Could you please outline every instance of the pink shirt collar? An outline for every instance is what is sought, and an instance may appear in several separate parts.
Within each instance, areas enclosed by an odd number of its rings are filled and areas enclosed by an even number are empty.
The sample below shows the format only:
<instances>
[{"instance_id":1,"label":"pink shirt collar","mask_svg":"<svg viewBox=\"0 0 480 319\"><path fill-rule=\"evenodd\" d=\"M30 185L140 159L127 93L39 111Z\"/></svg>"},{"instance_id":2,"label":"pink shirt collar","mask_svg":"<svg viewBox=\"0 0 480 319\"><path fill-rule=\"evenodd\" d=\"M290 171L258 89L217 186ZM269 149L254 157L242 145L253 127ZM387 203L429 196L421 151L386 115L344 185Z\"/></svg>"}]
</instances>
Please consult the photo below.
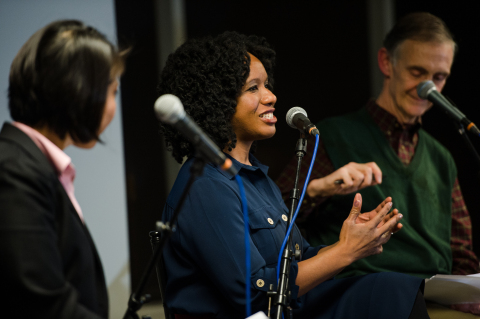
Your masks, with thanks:
<instances>
[{"instance_id":1,"label":"pink shirt collar","mask_svg":"<svg viewBox=\"0 0 480 319\"><path fill-rule=\"evenodd\" d=\"M22 123L18 122L13 122L12 124L19 129L24 132L27 136L33 140L33 141L51 163L59 176L64 172L71 163L71 158L66 154L57 146L46 137L34 129Z\"/></svg>"},{"instance_id":2,"label":"pink shirt collar","mask_svg":"<svg viewBox=\"0 0 480 319\"><path fill-rule=\"evenodd\" d=\"M74 194L74 187L73 183L76 173L70 157L63 152L62 150L46 137L34 129L22 123L16 122L12 124L26 134L37 146L47 158L54 168L58 176L59 180L63 186L82 222L84 222L82 210Z\"/></svg>"}]
</instances>

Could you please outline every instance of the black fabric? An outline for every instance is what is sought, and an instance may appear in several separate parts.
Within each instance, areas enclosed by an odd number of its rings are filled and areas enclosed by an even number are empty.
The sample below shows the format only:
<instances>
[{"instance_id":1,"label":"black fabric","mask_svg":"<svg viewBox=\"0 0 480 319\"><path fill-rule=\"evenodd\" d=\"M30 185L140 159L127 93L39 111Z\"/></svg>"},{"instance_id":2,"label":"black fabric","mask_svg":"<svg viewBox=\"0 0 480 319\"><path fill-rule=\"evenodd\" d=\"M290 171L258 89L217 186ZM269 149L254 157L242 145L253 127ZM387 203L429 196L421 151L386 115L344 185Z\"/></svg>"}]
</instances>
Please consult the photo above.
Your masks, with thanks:
<instances>
[{"instance_id":1,"label":"black fabric","mask_svg":"<svg viewBox=\"0 0 480 319\"><path fill-rule=\"evenodd\" d=\"M88 230L79 217L49 161L31 139L20 130L6 123L0 133L0 278L3 292L2 303L2 314L10 313L17 318L108 318L108 299L103 270L97 251Z\"/></svg>"},{"instance_id":2,"label":"black fabric","mask_svg":"<svg viewBox=\"0 0 480 319\"><path fill-rule=\"evenodd\" d=\"M428 314L424 297L421 291L419 289L417 293L417 294L412 310L410 314L409 319L428 319L430 318Z\"/></svg>"}]
</instances>

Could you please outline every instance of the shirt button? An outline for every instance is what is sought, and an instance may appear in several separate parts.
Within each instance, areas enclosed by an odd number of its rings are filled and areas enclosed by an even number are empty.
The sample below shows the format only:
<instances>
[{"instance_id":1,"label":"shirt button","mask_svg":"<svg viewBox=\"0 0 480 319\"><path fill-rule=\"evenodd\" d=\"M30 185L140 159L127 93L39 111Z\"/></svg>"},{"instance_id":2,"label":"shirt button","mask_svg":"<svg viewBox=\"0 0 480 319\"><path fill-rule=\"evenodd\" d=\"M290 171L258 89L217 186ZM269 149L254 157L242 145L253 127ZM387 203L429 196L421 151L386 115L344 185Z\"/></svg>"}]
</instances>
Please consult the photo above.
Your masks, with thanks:
<instances>
[{"instance_id":1,"label":"shirt button","mask_svg":"<svg viewBox=\"0 0 480 319\"><path fill-rule=\"evenodd\" d=\"M267 220L269 224L273 225L274 223L272 219L270 218L267 219Z\"/></svg>"},{"instance_id":2,"label":"shirt button","mask_svg":"<svg viewBox=\"0 0 480 319\"><path fill-rule=\"evenodd\" d=\"M300 247L298 243L296 245L295 243L295 248L296 250L300 250Z\"/></svg>"},{"instance_id":3,"label":"shirt button","mask_svg":"<svg viewBox=\"0 0 480 319\"><path fill-rule=\"evenodd\" d=\"M258 279L256 282L257 286L261 288L262 287L265 285L264 281L262 279Z\"/></svg>"},{"instance_id":4,"label":"shirt button","mask_svg":"<svg viewBox=\"0 0 480 319\"><path fill-rule=\"evenodd\" d=\"M285 221L289 220L288 219L286 215L284 214L282 214L282 219Z\"/></svg>"}]
</instances>

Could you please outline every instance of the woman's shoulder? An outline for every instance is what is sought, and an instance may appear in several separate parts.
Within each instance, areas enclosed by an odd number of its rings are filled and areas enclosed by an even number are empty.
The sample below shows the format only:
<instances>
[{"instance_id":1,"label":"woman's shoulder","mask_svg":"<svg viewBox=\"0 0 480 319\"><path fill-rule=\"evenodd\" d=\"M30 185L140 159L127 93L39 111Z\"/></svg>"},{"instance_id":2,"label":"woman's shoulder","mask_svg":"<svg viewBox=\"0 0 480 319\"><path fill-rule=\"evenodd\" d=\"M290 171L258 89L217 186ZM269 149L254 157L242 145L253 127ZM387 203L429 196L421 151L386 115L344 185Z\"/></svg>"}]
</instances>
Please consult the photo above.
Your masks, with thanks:
<instances>
[{"instance_id":1,"label":"woman's shoulder","mask_svg":"<svg viewBox=\"0 0 480 319\"><path fill-rule=\"evenodd\" d=\"M9 175L17 179L25 180L25 179L33 181L44 182L56 178L56 176L53 167L45 165L46 158L42 159L37 158L31 154L20 145L9 141L1 140L0 138L0 171L2 172L1 176Z\"/></svg>"},{"instance_id":2,"label":"woman's shoulder","mask_svg":"<svg viewBox=\"0 0 480 319\"><path fill-rule=\"evenodd\" d=\"M220 193L232 192L237 193L236 186L235 188L236 182L234 178L216 166L208 162L203 168L201 175L195 178L189 191L193 193L210 195L215 194L215 196L220 195ZM178 202L187 185L191 175L191 169L194 164L194 159L189 159L184 163L179 172L167 200L168 205L172 205Z\"/></svg>"}]
</instances>

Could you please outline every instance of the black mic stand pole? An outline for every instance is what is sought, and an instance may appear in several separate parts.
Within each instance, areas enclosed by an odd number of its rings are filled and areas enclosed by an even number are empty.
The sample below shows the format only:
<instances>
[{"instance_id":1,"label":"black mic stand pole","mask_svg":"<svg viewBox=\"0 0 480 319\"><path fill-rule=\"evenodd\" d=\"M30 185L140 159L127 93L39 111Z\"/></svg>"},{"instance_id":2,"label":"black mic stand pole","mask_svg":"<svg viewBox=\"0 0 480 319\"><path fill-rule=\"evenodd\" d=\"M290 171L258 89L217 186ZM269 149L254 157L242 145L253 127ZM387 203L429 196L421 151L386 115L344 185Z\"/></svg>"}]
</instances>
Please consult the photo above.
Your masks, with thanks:
<instances>
[{"instance_id":1,"label":"black mic stand pole","mask_svg":"<svg viewBox=\"0 0 480 319\"><path fill-rule=\"evenodd\" d=\"M291 293L288 289L289 275L290 266L293 258L300 259L300 251L294 248L292 242L292 235L290 234L287 243L283 252L280 270L279 280L274 304L277 308L276 315L277 319L281 319L282 311L287 319L293 318L292 310L289 306ZM289 218L287 224L287 230L291 223L298 204L300 191L299 193L298 185L299 173L302 159L306 153L307 141L304 134L301 134L296 146L297 166L294 187L290 194L290 209Z\"/></svg>"},{"instance_id":2,"label":"black mic stand pole","mask_svg":"<svg viewBox=\"0 0 480 319\"><path fill-rule=\"evenodd\" d=\"M190 169L191 173L181 197L172 217L171 220L156 229L161 233L161 238L154 251L141 278L140 283L135 291L131 296L128 303L128 308L123 318L124 319L139 319L137 312L142 306L145 303L149 302L151 297L149 294L141 296L147 282L150 277L158 258L162 252L166 242L171 236L177 219L190 188L194 181L198 176L202 175L204 167L206 163L204 159L198 153Z\"/></svg>"},{"instance_id":3,"label":"black mic stand pole","mask_svg":"<svg viewBox=\"0 0 480 319\"><path fill-rule=\"evenodd\" d=\"M460 122L454 121L460 135L464 141L470 151L470 152L474 158L476 163L477 163L477 178L480 178L480 157L478 153L472 143L470 139L466 133L464 126Z\"/></svg>"},{"instance_id":4,"label":"black mic stand pole","mask_svg":"<svg viewBox=\"0 0 480 319\"><path fill-rule=\"evenodd\" d=\"M478 153L472 143L466 132L464 124L462 121L457 118L450 115L450 116L453 120L453 121L457 128L459 133L473 157L474 157L475 161L477 164L477 179L480 178L480 157ZM445 96L446 100L448 100L458 111L458 109L455 104L449 97ZM459 111L458 112L462 115L465 120L467 118ZM449 115L448 111L446 115ZM474 123L469 122L472 124Z\"/></svg>"}]
</instances>

